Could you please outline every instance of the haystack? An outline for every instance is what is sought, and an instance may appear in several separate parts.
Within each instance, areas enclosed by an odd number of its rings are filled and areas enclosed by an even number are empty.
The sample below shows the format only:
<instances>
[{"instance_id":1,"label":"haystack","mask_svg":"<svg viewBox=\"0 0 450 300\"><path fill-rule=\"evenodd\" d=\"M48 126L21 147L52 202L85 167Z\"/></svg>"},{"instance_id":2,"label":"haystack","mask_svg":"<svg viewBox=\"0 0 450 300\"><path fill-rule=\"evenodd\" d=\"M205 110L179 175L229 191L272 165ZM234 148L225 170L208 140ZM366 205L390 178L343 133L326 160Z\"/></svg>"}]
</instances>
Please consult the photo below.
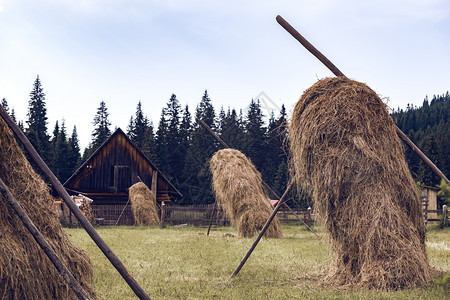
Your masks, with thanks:
<instances>
[{"instance_id":1,"label":"haystack","mask_svg":"<svg viewBox=\"0 0 450 300\"><path fill-rule=\"evenodd\" d=\"M249 159L238 150L230 149L224 149L215 153L211 159L210 163L210 167L213 177L212 183L217 202L221 205L233 224L237 227L239 237L252 237L257 231L261 230L267 220L273 211L273 207L270 203L263 189L261 175ZM282 238L281 226L276 216L263 236L270 238Z\"/></svg>"},{"instance_id":2,"label":"haystack","mask_svg":"<svg viewBox=\"0 0 450 300\"><path fill-rule=\"evenodd\" d=\"M373 90L361 83L340 77L321 80L306 91L296 105L293 114L289 132L289 139L291 151L291 163L296 182L304 188L311 191L315 207L329 234L335 256L333 267L324 281L332 285L383 290L393 290L428 285L437 273L429 264L425 247L425 231L418 191L408 169L400 141L396 134L395 126L387 111L387 107Z\"/></svg>"},{"instance_id":3,"label":"haystack","mask_svg":"<svg viewBox=\"0 0 450 300\"><path fill-rule=\"evenodd\" d=\"M160 223L156 201L155 197L152 191L142 182L138 182L129 188L129 196L131 207L134 217L135 221L135 225L157 225Z\"/></svg>"},{"instance_id":4,"label":"haystack","mask_svg":"<svg viewBox=\"0 0 450 300\"><path fill-rule=\"evenodd\" d=\"M32 168L21 151L5 122L0 117L0 177L9 188L11 192L57 254L87 293L94 297L94 292L90 285L93 273L93 269L87 255L80 249L72 244L65 235L53 208L53 199L46 184ZM0 298L5 299L78 299L14 212L0 193Z\"/></svg>"}]
</instances>

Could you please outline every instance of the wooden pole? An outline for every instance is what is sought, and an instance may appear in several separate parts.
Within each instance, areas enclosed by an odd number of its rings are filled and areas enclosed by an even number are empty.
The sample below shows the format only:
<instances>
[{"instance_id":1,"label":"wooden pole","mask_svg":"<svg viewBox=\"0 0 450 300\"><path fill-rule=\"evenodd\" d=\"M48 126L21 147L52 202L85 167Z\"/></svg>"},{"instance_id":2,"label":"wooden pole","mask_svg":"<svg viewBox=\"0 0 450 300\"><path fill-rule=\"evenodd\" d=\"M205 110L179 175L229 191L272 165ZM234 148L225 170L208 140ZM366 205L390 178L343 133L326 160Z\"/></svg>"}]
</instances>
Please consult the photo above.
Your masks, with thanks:
<instances>
[{"instance_id":1,"label":"wooden pole","mask_svg":"<svg viewBox=\"0 0 450 300\"><path fill-rule=\"evenodd\" d=\"M11 193L8 188L0 178L0 191L3 196L27 229L31 234L40 247L44 252L56 268L60 274L77 296L80 299L89 299L88 295L80 285L71 273L62 262L56 253L39 230L37 228L17 201Z\"/></svg>"},{"instance_id":2,"label":"wooden pole","mask_svg":"<svg viewBox=\"0 0 450 300\"><path fill-rule=\"evenodd\" d=\"M312 210L310 206L309 208L308 206L307 211L308 224L310 227L312 223L311 210Z\"/></svg>"},{"instance_id":3,"label":"wooden pole","mask_svg":"<svg viewBox=\"0 0 450 300\"><path fill-rule=\"evenodd\" d=\"M214 215L216 210L217 202L216 200L214 203L212 212L210 217L208 229L207 234L208 237L210 232L210 231Z\"/></svg>"},{"instance_id":4,"label":"wooden pole","mask_svg":"<svg viewBox=\"0 0 450 300\"><path fill-rule=\"evenodd\" d=\"M308 41L294 28L288 23L285 19L278 15L276 18L277 22L296 39L311 53L317 58L331 71L337 76L345 76L335 65Z\"/></svg>"},{"instance_id":5,"label":"wooden pole","mask_svg":"<svg viewBox=\"0 0 450 300\"><path fill-rule=\"evenodd\" d=\"M298 216L292 208L286 204L285 204L288 209L299 221L305 225L305 227L309 230L318 238L320 238L319 237L310 226L309 226L302 220L300 216ZM272 189L271 189L269 185L263 181L262 181L265 186L279 199L280 199L280 196Z\"/></svg>"},{"instance_id":6,"label":"wooden pole","mask_svg":"<svg viewBox=\"0 0 450 300\"><path fill-rule=\"evenodd\" d=\"M121 218L121 217L123 214L130 200L130 199L129 197L126 203L126 204L121 212L121 213L116 221L115 226L117 226Z\"/></svg>"},{"instance_id":7,"label":"wooden pole","mask_svg":"<svg viewBox=\"0 0 450 300\"><path fill-rule=\"evenodd\" d=\"M445 228L447 224L447 205L443 205L443 223L442 221L443 226L441 227Z\"/></svg>"},{"instance_id":8,"label":"wooden pole","mask_svg":"<svg viewBox=\"0 0 450 300\"><path fill-rule=\"evenodd\" d=\"M449 180L442 172L425 154L407 137L405 133L401 131L401 129L396 126L396 130L397 134L410 148L418 157L422 159L422 160L438 177L442 179L448 184L450 184Z\"/></svg>"},{"instance_id":9,"label":"wooden pole","mask_svg":"<svg viewBox=\"0 0 450 300\"><path fill-rule=\"evenodd\" d=\"M164 201L162 201L161 206L161 219L160 217L161 227L164 228L165 228L165 206L166 206Z\"/></svg>"},{"instance_id":10,"label":"wooden pole","mask_svg":"<svg viewBox=\"0 0 450 300\"><path fill-rule=\"evenodd\" d=\"M285 19L278 15L276 18L277 22L296 39L312 54L316 57L331 71L337 76L346 76L330 61L317 49L311 44L296 30L288 23ZM449 180L436 166L403 132L396 125L396 131L399 138L403 140L412 150L416 154L425 162L438 177L442 179L448 184L450 184Z\"/></svg>"},{"instance_id":11,"label":"wooden pole","mask_svg":"<svg viewBox=\"0 0 450 300\"><path fill-rule=\"evenodd\" d=\"M152 177L151 190L154 195L155 199L156 202L157 196L157 186L158 172L155 170L154 169L152 173Z\"/></svg>"},{"instance_id":12,"label":"wooden pole","mask_svg":"<svg viewBox=\"0 0 450 300\"><path fill-rule=\"evenodd\" d=\"M27 150L32 158L47 177L54 188L62 198L68 207L75 216L86 231L101 250L135 293L140 299L151 299L131 275L121 261L95 230L91 223L86 218L70 197L65 189L39 155L33 146L24 134L11 118L2 106L0 104L0 114L11 129Z\"/></svg>"},{"instance_id":13,"label":"wooden pole","mask_svg":"<svg viewBox=\"0 0 450 300\"><path fill-rule=\"evenodd\" d=\"M226 148L231 148L228 144L221 139L203 120L199 120L199 121L215 138ZM315 235L319 238L312 228L309 227L290 207L286 204L287 207L292 214L302 223L306 226L308 230L309 230ZM270 191L279 199L280 199L280 197L263 179L262 181L263 185ZM208 231L209 233L209 228Z\"/></svg>"},{"instance_id":14,"label":"wooden pole","mask_svg":"<svg viewBox=\"0 0 450 300\"><path fill-rule=\"evenodd\" d=\"M279 200L272 213L268 220L266 222L264 226L256 239L239 264L234 271L230 277L230 279L237 275L246 262L249 257L259 242L272 221L278 211L283 203L284 203L287 197L289 192L293 186L293 185L294 184L290 183L282 196Z\"/></svg>"}]
</instances>

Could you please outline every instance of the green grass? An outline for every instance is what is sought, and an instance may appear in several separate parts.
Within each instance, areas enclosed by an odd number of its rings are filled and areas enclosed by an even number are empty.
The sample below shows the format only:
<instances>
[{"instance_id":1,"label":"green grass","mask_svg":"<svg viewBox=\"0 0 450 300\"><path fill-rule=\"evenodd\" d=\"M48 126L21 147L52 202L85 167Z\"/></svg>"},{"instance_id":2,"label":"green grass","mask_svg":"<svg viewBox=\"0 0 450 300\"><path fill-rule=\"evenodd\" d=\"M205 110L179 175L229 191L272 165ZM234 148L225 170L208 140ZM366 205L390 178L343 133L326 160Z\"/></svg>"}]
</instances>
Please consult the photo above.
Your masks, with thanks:
<instances>
[{"instance_id":1,"label":"green grass","mask_svg":"<svg viewBox=\"0 0 450 300\"><path fill-rule=\"evenodd\" d=\"M169 228L162 229L154 227L98 227L97 231L126 266L128 270L152 299L449 299L448 283L445 278L438 279L436 284L428 288L391 292L353 291L316 287L330 263L330 248L318 227L321 242L303 226L295 225L283 225L284 239L263 239L259 244L239 274L231 281L229 277L255 239L243 239L234 237L235 231L231 227L213 228L209 237L205 235L206 229L201 227ZM94 274L93 285L98 299L136 299L133 292L83 229L66 228L65 230L72 242L87 252L94 266ZM450 229L440 230L431 224L428 234L428 251L431 264L437 268L450 273Z\"/></svg>"}]
</instances>

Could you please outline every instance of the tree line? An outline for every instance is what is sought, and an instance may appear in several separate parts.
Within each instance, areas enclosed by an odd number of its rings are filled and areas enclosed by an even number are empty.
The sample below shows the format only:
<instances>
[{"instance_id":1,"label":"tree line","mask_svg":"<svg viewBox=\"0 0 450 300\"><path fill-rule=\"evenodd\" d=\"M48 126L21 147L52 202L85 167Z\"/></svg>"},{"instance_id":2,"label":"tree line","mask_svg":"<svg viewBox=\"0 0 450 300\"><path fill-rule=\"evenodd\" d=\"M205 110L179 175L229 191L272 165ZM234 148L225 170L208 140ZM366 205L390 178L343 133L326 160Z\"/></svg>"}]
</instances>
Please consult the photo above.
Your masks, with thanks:
<instances>
[{"instance_id":1,"label":"tree line","mask_svg":"<svg viewBox=\"0 0 450 300\"><path fill-rule=\"evenodd\" d=\"M398 126L421 150L447 177L450 176L450 95L449 92L442 95L437 95L433 96L431 101L426 97L420 107L408 104L406 110L398 109L391 114ZM435 186L439 184L440 180L422 160L407 146L405 149L405 156L412 174L416 181L429 186Z\"/></svg>"},{"instance_id":2,"label":"tree line","mask_svg":"<svg viewBox=\"0 0 450 300\"><path fill-rule=\"evenodd\" d=\"M166 176L183 193L183 198L177 200L177 204L206 204L214 201L211 189L211 177L209 169L209 159L214 152L224 147L217 140L199 121L205 122L222 139L231 147L240 150L250 158L262 175L263 180L281 196L288 182L288 165L285 142L287 133L286 122L286 110L283 104L277 115L272 112L266 123L259 99L252 99L246 111L221 107L217 113L206 90L192 115L188 105L182 106L174 93L162 109L157 128L145 114L140 100L137 104L136 111L130 118L126 133L133 142ZM64 120L55 124L52 134L48 134L45 97L39 75L35 80L30 96L26 125L21 121L17 122L41 156L61 182L65 182L70 176L112 133L108 110L105 102L101 101L93 120L93 129L90 142L81 155L76 125L72 130L72 134L68 135ZM445 174L449 175L450 163L448 149L450 134L449 113L449 94L441 96L434 96L431 104L426 97L421 108L408 105L405 111L399 109L391 115L398 125ZM428 185L435 185L440 182L429 169L407 148L405 154L412 173L416 180ZM2 99L2 104L17 123L14 110L9 108L6 99ZM306 205L305 201L300 201L301 206Z\"/></svg>"}]
</instances>

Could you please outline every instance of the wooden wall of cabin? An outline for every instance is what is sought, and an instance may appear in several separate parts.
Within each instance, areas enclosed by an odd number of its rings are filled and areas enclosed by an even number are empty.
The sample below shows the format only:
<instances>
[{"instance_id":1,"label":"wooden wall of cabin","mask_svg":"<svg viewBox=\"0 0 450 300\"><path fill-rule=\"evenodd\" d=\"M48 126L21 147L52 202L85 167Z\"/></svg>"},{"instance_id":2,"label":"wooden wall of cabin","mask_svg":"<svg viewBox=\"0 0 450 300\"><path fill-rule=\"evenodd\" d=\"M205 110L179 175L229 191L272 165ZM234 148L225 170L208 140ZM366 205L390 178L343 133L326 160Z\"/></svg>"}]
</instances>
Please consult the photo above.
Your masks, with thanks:
<instances>
[{"instance_id":1,"label":"wooden wall of cabin","mask_svg":"<svg viewBox=\"0 0 450 300\"><path fill-rule=\"evenodd\" d=\"M85 193L97 204L120 204L125 203L128 199L128 188L141 180L152 190L152 184L153 172L156 171L139 152L136 148L131 145L123 135L117 135L96 154L67 187L71 189ZM157 202L170 201L170 197L169 193L170 187L167 182L158 171L157 182Z\"/></svg>"}]
</instances>

